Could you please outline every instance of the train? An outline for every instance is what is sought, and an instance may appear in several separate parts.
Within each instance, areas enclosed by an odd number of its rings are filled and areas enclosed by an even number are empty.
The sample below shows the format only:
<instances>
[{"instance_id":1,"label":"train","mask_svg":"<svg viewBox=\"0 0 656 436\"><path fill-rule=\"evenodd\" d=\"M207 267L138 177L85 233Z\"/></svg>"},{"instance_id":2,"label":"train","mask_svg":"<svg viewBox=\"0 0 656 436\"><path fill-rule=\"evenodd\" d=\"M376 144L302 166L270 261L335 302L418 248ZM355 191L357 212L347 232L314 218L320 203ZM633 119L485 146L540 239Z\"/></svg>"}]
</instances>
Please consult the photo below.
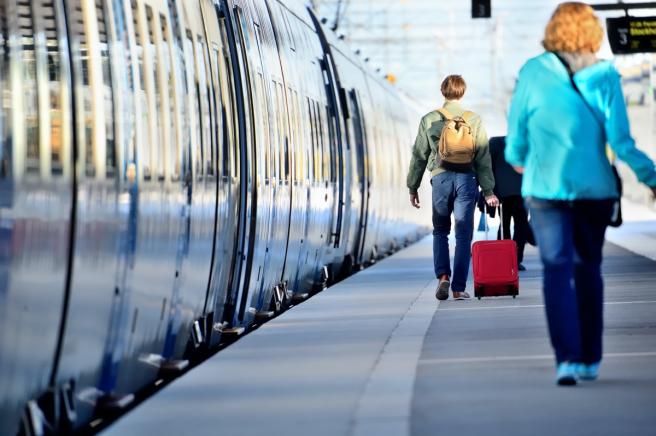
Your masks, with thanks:
<instances>
[{"instance_id":1,"label":"train","mask_svg":"<svg viewBox=\"0 0 656 436\"><path fill-rule=\"evenodd\" d=\"M97 417L129 408L141 390L186 370L192 361L340 279L413 242L430 230L429 206L418 212L409 207L405 178L419 113L412 102L378 75L331 30L325 28L309 6L298 0L0 0L0 434L44 435L74 433L88 427Z\"/></svg>"}]
</instances>

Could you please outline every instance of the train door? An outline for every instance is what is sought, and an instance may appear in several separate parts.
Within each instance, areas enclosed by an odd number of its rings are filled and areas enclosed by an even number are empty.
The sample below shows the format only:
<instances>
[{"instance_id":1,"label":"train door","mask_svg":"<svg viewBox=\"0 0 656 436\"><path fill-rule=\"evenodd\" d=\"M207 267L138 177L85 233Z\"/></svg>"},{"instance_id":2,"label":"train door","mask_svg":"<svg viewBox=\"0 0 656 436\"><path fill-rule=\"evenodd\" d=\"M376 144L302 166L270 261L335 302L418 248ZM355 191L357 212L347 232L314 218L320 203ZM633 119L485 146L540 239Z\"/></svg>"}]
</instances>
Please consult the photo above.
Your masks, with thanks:
<instances>
[{"instance_id":1,"label":"train door","mask_svg":"<svg viewBox=\"0 0 656 436\"><path fill-rule=\"evenodd\" d=\"M239 182L240 170L236 120L238 112L237 106L233 64L233 60L229 46L228 23L221 9L208 0L202 0L201 9L208 40L208 45L211 49L210 58L211 76L215 90L217 124L218 128L216 137L220 157L218 167L218 187L216 199L216 215L214 240L213 263L205 304L207 343L212 344L218 343L223 326L224 311L230 284L230 277L234 270L235 262L235 248L237 241L240 207L240 189Z\"/></svg>"},{"instance_id":2,"label":"train door","mask_svg":"<svg viewBox=\"0 0 656 436\"><path fill-rule=\"evenodd\" d=\"M231 50L231 58L234 62L234 75L237 101L238 119L239 163L238 167L240 187L239 192L239 208L237 241L235 245L235 261L229 278L229 293L227 297L223 316L225 323L231 326L225 333L240 333L243 316L241 309L246 298L252 267L252 254L255 242L256 213L258 198L258 184L256 159L255 136L255 122L253 104L252 81L247 49L242 28L243 13L241 9L230 2L222 0L220 14L226 26Z\"/></svg>"},{"instance_id":3,"label":"train door","mask_svg":"<svg viewBox=\"0 0 656 436\"><path fill-rule=\"evenodd\" d=\"M170 165L183 202L178 223L175 277L173 283L161 366L165 370L179 370L186 367L186 352L200 345L204 340L201 323L213 257L217 187L221 171L220 162L222 155L218 146L218 133L222 128L222 123L217 115L216 94L218 90L212 78L212 63L214 47L206 38L198 8L192 23L189 14L183 13L184 3L168 1L168 24L162 27L163 48L169 53L170 65L168 82L170 99L170 117L174 131L171 137L174 145ZM190 28L202 30L195 37ZM197 83L205 89L203 93L198 92ZM190 108L201 109L197 113ZM179 179L175 176L179 168ZM166 14L159 19L166 20ZM203 98L204 105L198 105Z\"/></svg>"},{"instance_id":4,"label":"train door","mask_svg":"<svg viewBox=\"0 0 656 436\"><path fill-rule=\"evenodd\" d=\"M111 335L115 335L103 374L102 391L113 393L102 402L111 407L124 405L135 391L155 380L159 371L165 368L167 363L163 355L169 331L169 322L180 299L181 238L185 238L186 217L189 212L186 184L187 172L184 163L189 153L181 142L182 123L180 115L182 99L176 62L179 57L175 52L176 40L174 33L177 16L165 1L145 0L133 0L125 7L131 41L130 60L134 74L135 152L134 183L124 204L128 209L128 255L119 274L125 276L123 289L117 288L117 294L123 297L120 313L111 328Z\"/></svg>"},{"instance_id":5,"label":"train door","mask_svg":"<svg viewBox=\"0 0 656 436\"><path fill-rule=\"evenodd\" d=\"M261 280L258 286L257 296L251 302L251 307L257 310L256 314L261 318L268 318L275 312L271 309L280 310L286 299L285 285L282 280L285 262L290 221L291 185L290 177L291 171L290 162L288 110L285 97L285 87L279 50L274 32L271 13L264 2L257 2L252 4L258 21L254 27L255 38L265 71L262 93L266 95L265 102L270 133L268 150L271 170L270 184L272 188L272 201L268 234Z\"/></svg>"},{"instance_id":6,"label":"train door","mask_svg":"<svg viewBox=\"0 0 656 436\"><path fill-rule=\"evenodd\" d=\"M368 154L365 127L359 100L360 100L359 94L355 89L351 89L348 93L348 99L351 109L351 114L352 126L355 138L356 164L357 179L361 198L358 224L358 227L355 238L356 243L354 256L355 264L360 265L363 261L363 254L367 228L369 201L369 163L367 158Z\"/></svg>"},{"instance_id":7,"label":"train door","mask_svg":"<svg viewBox=\"0 0 656 436\"><path fill-rule=\"evenodd\" d=\"M67 284L74 207L73 126L69 48L67 44L65 12L61 1L34 2L14 0L1 2L0 11L0 91L2 97L0 115L0 405L0 434L17 434L24 403L42 394L51 382L53 357L57 349Z\"/></svg>"}]
</instances>

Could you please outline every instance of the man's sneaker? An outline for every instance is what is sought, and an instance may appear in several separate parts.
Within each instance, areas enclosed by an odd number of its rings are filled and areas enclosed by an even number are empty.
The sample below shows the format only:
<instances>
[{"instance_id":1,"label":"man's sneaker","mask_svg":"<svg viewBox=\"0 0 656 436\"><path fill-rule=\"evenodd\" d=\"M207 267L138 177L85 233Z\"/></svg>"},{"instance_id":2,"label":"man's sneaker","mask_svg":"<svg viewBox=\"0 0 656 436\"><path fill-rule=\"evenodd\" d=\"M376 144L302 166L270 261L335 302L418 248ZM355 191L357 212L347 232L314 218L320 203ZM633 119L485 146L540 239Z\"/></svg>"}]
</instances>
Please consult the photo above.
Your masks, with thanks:
<instances>
[{"instance_id":1,"label":"man's sneaker","mask_svg":"<svg viewBox=\"0 0 656 436\"><path fill-rule=\"evenodd\" d=\"M592 364L579 364L576 371L578 376L581 380L586 380L590 381L598 379L598 375L600 363L597 362Z\"/></svg>"},{"instance_id":2,"label":"man's sneaker","mask_svg":"<svg viewBox=\"0 0 656 436\"><path fill-rule=\"evenodd\" d=\"M520 271L524 271L526 270L525 266L521 263L519 263L518 266L518 270Z\"/></svg>"},{"instance_id":3,"label":"man's sneaker","mask_svg":"<svg viewBox=\"0 0 656 436\"><path fill-rule=\"evenodd\" d=\"M563 362L557 365L556 383L561 386L569 386L576 385L578 377L577 373L580 365L578 364L567 362Z\"/></svg>"},{"instance_id":4,"label":"man's sneaker","mask_svg":"<svg viewBox=\"0 0 656 436\"><path fill-rule=\"evenodd\" d=\"M462 292L453 292L454 301L455 300L461 300L470 299L470 295L466 292L464 291L460 291Z\"/></svg>"},{"instance_id":5,"label":"man's sneaker","mask_svg":"<svg viewBox=\"0 0 656 436\"><path fill-rule=\"evenodd\" d=\"M435 294L437 299L442 301L448 299L448 294L450 286L450 281L444 279L439 281L439 283Z\"/></svg>"}]
</instances>

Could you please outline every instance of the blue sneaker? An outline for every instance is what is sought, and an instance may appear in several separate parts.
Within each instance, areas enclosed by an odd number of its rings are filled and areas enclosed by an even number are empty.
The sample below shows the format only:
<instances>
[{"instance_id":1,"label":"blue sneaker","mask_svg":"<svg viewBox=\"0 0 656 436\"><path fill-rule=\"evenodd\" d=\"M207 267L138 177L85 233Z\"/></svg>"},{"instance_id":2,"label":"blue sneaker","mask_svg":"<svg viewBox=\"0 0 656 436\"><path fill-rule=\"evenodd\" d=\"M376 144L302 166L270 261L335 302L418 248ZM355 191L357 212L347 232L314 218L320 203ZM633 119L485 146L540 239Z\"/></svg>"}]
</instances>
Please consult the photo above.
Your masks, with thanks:
<instances>
[{"instance_id":1,"label":"blue sneaker","mask_svg":"<svg viewBox=\"0 0 656 436\"><path fill-rule=\"evenodd\" d=\"M561 386L569 386L576 385L578 377L578 370L579 364L568 362L563 362L557 365L556 379L556 383Z\"/></svg>"},{"instance_id":2,"label":"blue sneaker","mask_svg":"<svg viewBox=\"0 0 656 436\"><path fill-rule=\"evenodd\" d=\"M598 375L600 363L596 362L591 364L579 364L576 372L578 376L581 380L586 380L590 381L598 379Z\"/></svg>"}]
</instances>

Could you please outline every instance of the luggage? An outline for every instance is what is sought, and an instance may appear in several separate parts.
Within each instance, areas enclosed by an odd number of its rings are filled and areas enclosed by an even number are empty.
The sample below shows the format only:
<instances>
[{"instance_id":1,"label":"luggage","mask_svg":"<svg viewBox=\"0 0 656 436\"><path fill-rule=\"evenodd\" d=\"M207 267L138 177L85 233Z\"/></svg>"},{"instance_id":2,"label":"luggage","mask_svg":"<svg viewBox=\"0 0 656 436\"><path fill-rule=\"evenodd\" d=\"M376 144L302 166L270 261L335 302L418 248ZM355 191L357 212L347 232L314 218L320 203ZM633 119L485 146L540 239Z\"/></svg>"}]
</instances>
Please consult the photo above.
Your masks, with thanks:
<instances>
[{"instance_id":1,"label":"luggage","mask_svg":"<svg viewBox=\"0 0 656 436\"><path fill-rule=\"evenodd\" d=\"M512 295L514 299L519 294L519 274L517 258L517 247L515 241L503 239L503 225L500 233L503 240L488 240L475 242L472 247L472 258L475 295L479 300L483 297ZM503 223L502 210L500 206L501 219Z\"/></svg>"},{"instance_id":2,"label":"luggage","mask_svg":"<svg viewBox=\"0 0 656 436\"><path fill-rule=\"evenodd\" d=\"M465 111L462 116L453 117L446 109L442 108L437 110L444 119L444 124L439 138L438 149L439 164L443 169L459 172L466 172L471 170L476 151L476 146L475 141L469 121L474 114L469 111Z\"/></svg>"}]
</instances>

